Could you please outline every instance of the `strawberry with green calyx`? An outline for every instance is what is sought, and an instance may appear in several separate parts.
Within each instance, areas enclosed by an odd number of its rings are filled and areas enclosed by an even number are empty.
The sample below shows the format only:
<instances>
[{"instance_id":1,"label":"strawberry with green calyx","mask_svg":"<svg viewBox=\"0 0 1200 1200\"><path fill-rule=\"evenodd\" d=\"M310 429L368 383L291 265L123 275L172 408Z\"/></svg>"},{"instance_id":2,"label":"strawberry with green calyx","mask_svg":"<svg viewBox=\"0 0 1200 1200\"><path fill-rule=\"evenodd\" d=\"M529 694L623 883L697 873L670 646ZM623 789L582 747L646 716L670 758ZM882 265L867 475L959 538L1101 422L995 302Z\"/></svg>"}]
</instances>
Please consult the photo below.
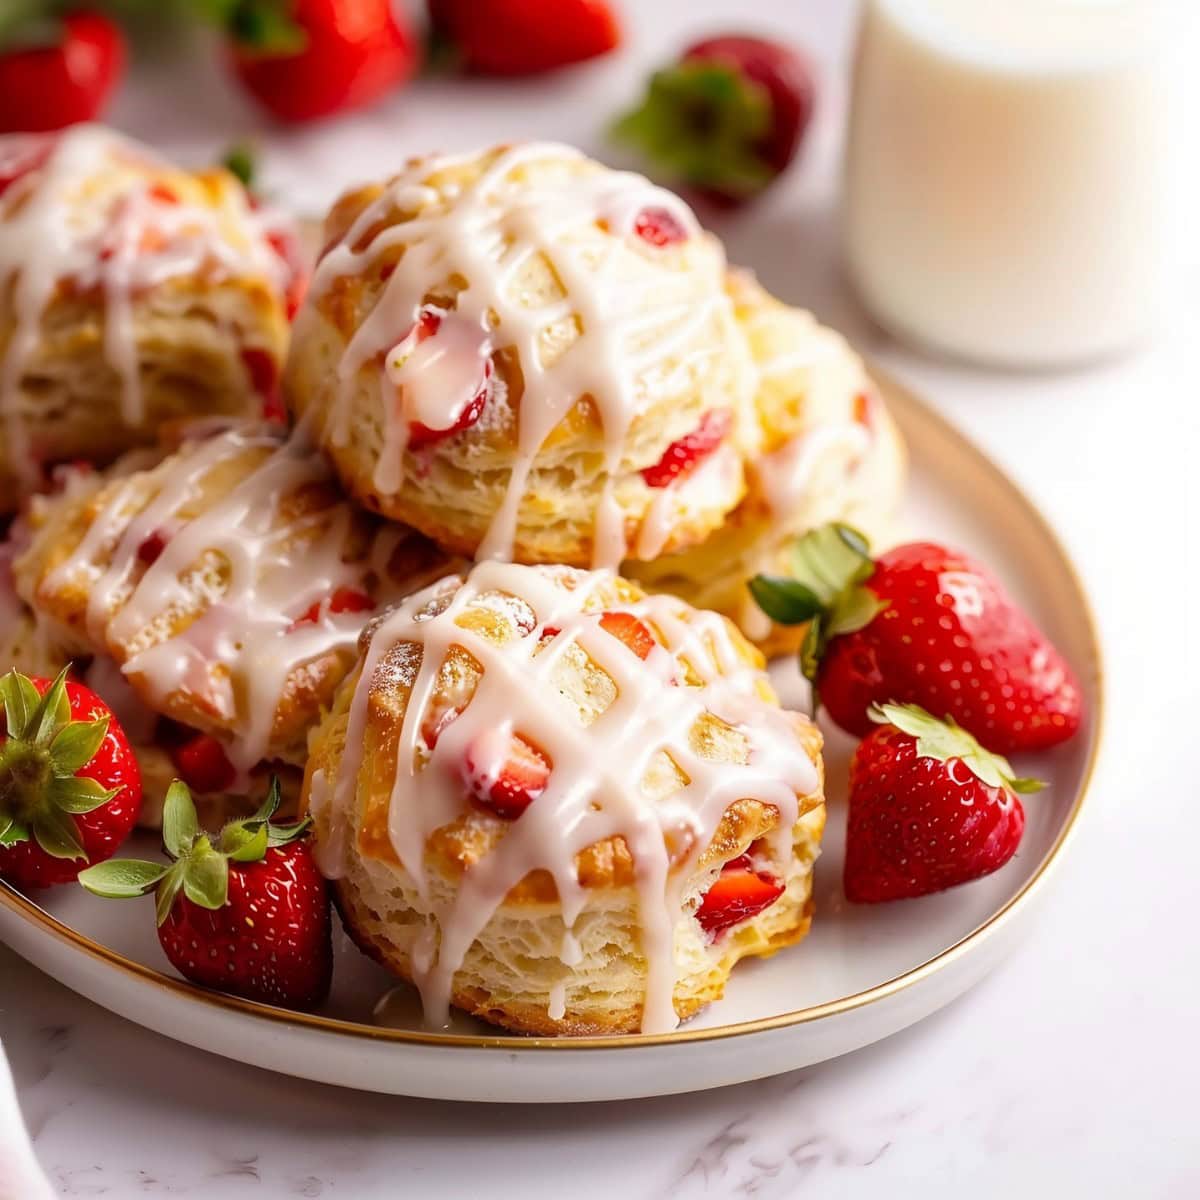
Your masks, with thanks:
<instances>
[{"instance_id":1,"label":"strawberry with green calyx","mask_svg":"<svg viewBox=\"0 0 1200 1200\"><path fill-rule=\"evenodd\" d=\"M785 170L795 156L813 113L815 94L811 68L798 51L776 42L751 36L731 35L707 38L689 47L675 65L655 72L642 105L616 122L613 135L638 147L671 179L690 186L720 201L737 203L753 197Z\"/></svg>"},{"instance_id":2,"label":"strawberry with green calyx","mask_svg":"<svg viewBox=\"0 0 1200 1200\"><path fill-rule=\"evenodd\" d=\"M99 117L124 73L127 54L125 41L118 26L101 12L90 11L89 5L48 4L43 0L5 0L0 7L0 132L39 132L56 130Z\"/></svg>"},{"instance_id":3,"label":"strawberry with green calyx","mask_svg":"<svg viewBox=\"0 0 1200 1200\"><path fill-rule=\"evenodd\" d=\"M987 569L959 552L928 541L900 545L872 561L864 538L846 526L836 525L814 530L794 543L791 578L759 576L749 586L760 607L779 624L810 623L801 651L801 667L832 718L847 731L864 736L871 729L870 705L887 701L909 702L948 716L990 748L1004 754L1045 749L1073 737L1082 722L1082 694L1067 661Z\"/></svg>"},{"instance_id":4,"label":"strawberry with green calyx","mask_svg":"<svg viewBox=\"0 0 1200 1200\"><path fill-rule=\"evenodd\" d=\"M129 834L140 812L142 796L140 770L126 735L106 704L88 688L67 679L66 667L55 680L27 677L13 670L0 678L0 701L3 705L3 730L0 734L0 877L27 889L73 881L84 866L109 858Z\"/></svg>"},{"instance_id":5,"label":"strawberry with green calyx","mask_svg":"<svg viewBox=\"0 0 1200 1200\"><path fill-rule=\"evenodd\" d=\"M168 790L163 810L163 839L169 863L115 859L80 873L79 882L94 894L108 898L130 898L155 893L159 942L171 963L189 980L252 1000L305 1010L319 1005L328 994L332 968L330 907L326 885L313 860L307 819L285 826L270 822L280 803L279 781L273 780L266 802L253 816L228 822L215 838L200 829L189 788L177 779Z\"/></svg>"},{"instance_id":6,"label":"strawberry with green calyx","mask_svg":"<svg viewBox=\"0 0 1200 1200\"><path fill-rule=\"evenodd\" d=\"M419 43L399 8L388 0L197 0L209 18L226 29L233 69L244 86L261 106L282 122L304 122L371 105L409 78L415 72L420 56Z\"/></svg>"},{"instance_id":7,"label":"strawberry with green calyx","mask_svg":"<svg viewBox=\"0 0 1200 1200\"><path fill-rule=\"evenodd\" d=\"M889 703L870 707L870 720L879 726L859 745L850 767L848 822L843 878L846 899L861 904L922 896L977 879L1002 867L1017 851L1026 821L1018 795L1034 793L1044 786L1039 780L1018 777L1006 759L984 749L972 735L951 721L939 721L917 705Z\"/></svg>"}]
</instances>

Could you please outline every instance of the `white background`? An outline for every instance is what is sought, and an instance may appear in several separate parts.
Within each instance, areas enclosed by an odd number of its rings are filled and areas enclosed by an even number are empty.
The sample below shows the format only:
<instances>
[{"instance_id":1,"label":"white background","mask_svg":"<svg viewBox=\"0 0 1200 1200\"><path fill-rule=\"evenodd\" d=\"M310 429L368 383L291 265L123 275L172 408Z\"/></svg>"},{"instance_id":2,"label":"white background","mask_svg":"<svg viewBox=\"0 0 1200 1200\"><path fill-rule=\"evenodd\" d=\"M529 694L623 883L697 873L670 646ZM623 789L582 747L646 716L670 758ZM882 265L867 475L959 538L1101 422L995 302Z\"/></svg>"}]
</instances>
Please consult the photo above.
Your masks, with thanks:
<instances>
[{"instance_id":1,"label":"white background","mask_svg":"<svg viewBox=\"0 0 1200 1200\"><path fill-rule=\"evenodd\" d=\"M363 117L267 139L267 181L304 211L318 211L346 183L382 173L410 152L534 136L562 139L604 154L603 124L636 94L649 69L696 34L722 28L777 29L814 52L821 70L821 111L802 165L757 208L716 222L734 260L755 267L773 292L813 308L974 435L1023 485L1056 523L1084 572L1104 626L1109 704L1106 744L1089 816L1033 936L997 974L948 1010L884 1044L799 1074L691 1097L557 1109L466 1106L370 1096L288 1080L192 1051L95 1009L0 949L0 1026L39 1158L62 1195L233 1197L570 1197L574 1200L676 1196L985 1196L1196 1197L1200 1192L1196 1081L1200 1060L1200 982L1196 928L1200 794L1195 763L1199 639L1189 628L1200 608L1200 486L1196 482L1199 436L1200 256L1193 227L1178 232L1175 295L1152 344L1123 362L1057 375L987 374L930 360L890 342L860 312L842 278L836 239L837 166L855 5L833 1L626 3L630 45L619 57L545 80L499 84L477 81L421 82ZM189 62L146 67L112 112L114 123L198 163L257 122L198 50ZM1181 156L1195 152L1197 109L1181 103Z\"/></svg>"}]
</instances>

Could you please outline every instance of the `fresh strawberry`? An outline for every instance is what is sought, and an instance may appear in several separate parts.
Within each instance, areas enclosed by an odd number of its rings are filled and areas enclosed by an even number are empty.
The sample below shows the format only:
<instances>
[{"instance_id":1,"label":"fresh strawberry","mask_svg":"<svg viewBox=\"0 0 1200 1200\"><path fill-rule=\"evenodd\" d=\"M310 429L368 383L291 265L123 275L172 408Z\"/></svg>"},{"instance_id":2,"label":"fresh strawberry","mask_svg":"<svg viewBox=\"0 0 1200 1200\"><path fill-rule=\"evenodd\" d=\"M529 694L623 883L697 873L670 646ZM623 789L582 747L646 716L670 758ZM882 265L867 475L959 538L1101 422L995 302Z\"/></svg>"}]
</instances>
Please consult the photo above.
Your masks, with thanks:
<instances>
[{"instance_id":1,"label":"fresh strawberry","mask_svg":"<svg viewBox=\"0 0 1200 1200\"><path fill-rule=\"evenodd\" d=\"M743 855L724 864L721 872L704 895L695 915L702 928L714 939L727 929L757 915L776 901L784 891L783 882L767 872L756 870L749 855Z\"/></svg>"},{"instance_id":2,"label":"fresh strawberry","mask_svg":"<svg viewBox=\"0 0 1200 1200\"><path fill-rule=\"evenodd\" d=\"M863 536L845 526L832 524L802 537L793 548L794 578L756 577L750 588L762 610L781 624L809 623L800 663L833 719L847 731L862 735L870 730L869 706L889 700L913 703L950 718L1001 754L1040 750L1067 740L1077 732L1082 718L1081 690L1067 662L987 570L962 554L932 543L905 544L872 561Z\"/></svg>"},{"instance_id":3,"label":"fresh strawberry","mask_svg":"<svg viewBox=\"0 0 1200 1200\"><path fill-rule=\"evenodd\" d=\"M648 486L656 488L667 487L677 479L688 474L705 458L716 450L728 435L732 425L732 415L728 409L716 409L706 412L695 430L669 445L658 462L642 470L642 475Z\"/></svg>"},{"instance_id":4,"label":"fresh strawberry","mask_svg":"<svg viewBox=\"0 0 1200 1200\"><path fill-rule=\"evenodd\" d=\"M3 732L0 736L0 876L25 889L73 881L83 866L109 858L127 837L141 810L142 792L139 767L124 732L108 706L88 688L67 680L66 668L54 681L26 677L13 670L0 679L0 696L3 702Z\"/></svg>"},{"instance_id":5,"label":"fresh strawberry","mask_svg":"<svg viewBox=\"0 0 1200 1200\"><path fill-rule=\"evenodd\" d=\"M299 617L290 625L289 632L305 624L318 622L324 614L332 615L370 611L375 607L374 602L368 595L356 589L344 586L336 588L326 600L315 602Z\"/></svg>"},{"instance_id":6,"label":"fresh strawberry","mask_svg":"<svg viewBox=\"0 0 1200 1200\"><path fill-rule=\"evenodd\" d=\"M456 45L468 69L496 75L522 75L548 71L608 53L621 43L621 31L609 0L430 0L430 14L434 28Z\"/></svg>"},{"instance_id":7,"label":"fresh strawberry","mask_svg":"<svg viewBox=\"0 0 1200 1200\"><path fill-rule=\"evenodd\" d=\"M169 754L173 764L186 784L198 793L207 794L223 792L232 786L236 778L236 770L230 762L220 742L210 734L195 733L178 743L169 747Z\"/></svg>"},{"instance_id":8,"label":"fresh strawberry","mask_svg":"<svg viewBox=\"0 0 1200 1200\"><path fill-rule=\"evenodd\" d=\"M279 119L288 122L303 122L371 105L411 76L419 63L419 44L398 7L387 0L252 0L237 0L228 19L233 67L241 82L262 106Z\"/></svg>"},{"instance_id":9,"label":"fresh strawberry","mask_svg":"<svg viewBox=\"0 0 1200 1200\"><path fill-rule=\"evenodd\" d=\"M274 780L265 804L252 817L228 823L215 838L199 829L195 808L186 785L177 780L169 787L164 806L163 841L170 862L110 861L80 873L80 884L98 896L121 899L155 893L159 940L168 959L184 976L196 983L260 1002L300 1009L316 1008L329 993L332 966L330 905L326 885L313 860L307 819L287 827L270 823L279 805L279 783Z\"/></svg>"},{"instance_id":10,"label":"fresh strawberry","mask_svg":"<svg viewBox=\"0 0 1200 1200\"><path fill-rule=\"evenodd\" d=\"M687 48L679 62L654 74L642 105L616 122L614 135L637 146L670 177L723 202L741 202L758 193L787 168L796 154L812 115L815 93L812 71L806 59L794 48L757 37L729 35L706 39Z\"/></svg>"},{"instance_id":11,"label":"fresh strawberry","mask_svg":"<svg viewBox=\"0 0 1200 1200\"><path fill-rule=\"evenodd\" d=\"M539 750L519 735L510 735L501 755L496 754L496 737L488 733L466 751L463 766L463 776L470 794L479 805L506 819L516 819L543 791L549 779L552 764Z\"/></svg>"},{"instance_id":12,"label":"fresh strawberry","mask_svg":"<svg viewBox=\"0 0 1200 1200\"><path fill-rule=\"evenodd\" d=\"M869 719L880 724L859 746L850 765L849 806L843 889L850 902L868 903L913 897L940 891L987 875L1007 863L1019 846L1025 822L1024 811L1017 795L1035 792L1043 786L1036 780L1017 778L1007 760L982 748L974 737L951 722L938 721L916 705L887 704L871 707Z\"/></svg>"},{"instance_id":13,"label":"fresh strawberry","mask_svg":"<svg viewBox=\"0 0 1200 1200\"><path fill-rule=\"evenodd\" d=\"M71 12L57 20L30 7L30 22L5 25L6 40L0 46L0 131L50 131L95 118L101 113L124 71L127 50L120 30L108 17L93 11Z\"/></svg>"}]
</instances>

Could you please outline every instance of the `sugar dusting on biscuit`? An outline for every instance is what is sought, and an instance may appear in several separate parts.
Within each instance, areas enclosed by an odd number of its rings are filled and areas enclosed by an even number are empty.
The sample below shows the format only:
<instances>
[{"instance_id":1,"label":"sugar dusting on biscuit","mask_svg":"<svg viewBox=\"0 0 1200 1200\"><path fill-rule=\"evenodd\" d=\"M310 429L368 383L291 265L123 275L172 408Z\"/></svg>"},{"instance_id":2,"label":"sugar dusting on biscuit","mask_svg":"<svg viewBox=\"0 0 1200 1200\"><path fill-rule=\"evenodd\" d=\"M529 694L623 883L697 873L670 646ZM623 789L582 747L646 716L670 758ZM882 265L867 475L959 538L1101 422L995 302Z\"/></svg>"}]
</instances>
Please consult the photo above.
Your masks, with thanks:
<instances>
[{"instance_id":1,"label":"sugar dusting on biscuit","mask_svg":"<svg viewBox=\"0 0 1200 1200\"><path fill-rule=\"evenodd\" d=\"M792 717L775 705L760 669L745 658L725 620L662 595L612 603L612 574L487 562L409 598L375 627L349 706L343 756L332 779L317 771L310 781L310 806L318 816L319 858L327 875L339 879L346 871L371 695L387 689L397 646L420 647L420 666L408 655L410 693L396 744L386 820L389 843L423 898L432 896L424 860L430 836L469 811L462 764L473 747L518 735L539 748L550 767L542 788L487 854L464 872L453 895L435 911L412 947L412 970L431 1026L446 1024L456 974L474 942L512 888L533 871L547 871L554 879L566 933L558 957L566 966L578 961L580 949L571 931L588 901L575 867L578 853L608 839L623 839L633 857L646 982L641 1028L648 1033L674 1029L675 931L685 900L683 889L731 804L754 799L779 814L766 842L776 863L787 863L802 799L819 789L818 770L798 740ZM591 721L554 689L553 670L576 646L615 684L615 696ZM436 694L441 667L453 647L479 663L479 682L465 707L427 745L426 714ZM644 657L605 627L612 608L655 631ZM746 747L727 762L705 753L699 732L714 721ZM665 754L679 775L675 789L651 799L643 785L650 763ZM481 604L495 606L499 597L511 615L498 637L494 621L481 628L473 615ZM557 991L549 1003L557 1011L566 1001Z\"/></svg>"}]
</instances>

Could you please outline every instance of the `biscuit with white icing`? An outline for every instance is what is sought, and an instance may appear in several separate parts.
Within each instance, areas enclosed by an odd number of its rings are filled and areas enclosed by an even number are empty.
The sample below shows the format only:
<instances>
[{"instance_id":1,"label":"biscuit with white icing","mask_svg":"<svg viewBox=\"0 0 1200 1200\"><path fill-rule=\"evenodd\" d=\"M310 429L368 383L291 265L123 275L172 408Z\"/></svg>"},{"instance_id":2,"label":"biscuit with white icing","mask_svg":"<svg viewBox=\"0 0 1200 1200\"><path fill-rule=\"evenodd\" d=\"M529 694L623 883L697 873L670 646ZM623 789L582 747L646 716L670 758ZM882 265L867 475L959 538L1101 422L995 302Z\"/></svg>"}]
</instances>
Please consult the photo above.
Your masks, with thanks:
<instances>
[{"instance_id":1,"label":"biscuit with white icing","mask_svg":"<svg viewBox=\"0 0 1200 1200\"><path fill-rule=\"evenodd\" d=\"M60 495L39 497L30 514L31 541L14 565L18 592L69 655L112 657L139 699L153 712L217 738L240 777L266 761L304 765L308 733L354 660L356 639L372 612L444 572L448 558L411 530L382 524L346 501L322 455L296 434L289 438L275 425L247 425L202 430L152 467L80 474Z\"/></svg>"},{"instance_id":2,"label":"biscuit with white icing","mask_svg":"<svg viewBox=\"0 0 1200 1200\"><path fill-rule=\"evenodd\" d=\"M724 251L678 198L633 174L612 171L564 146L525 143L462 156L418 158L388 182L348 193L326 219L326 247L300 315L285 381L286 400L297 415L312 414L320 439L349 491L362 503L464 554L528 562L617 565L627 555L647 557L697 542L718 526L743 495L743 458L758 437L753 418L754 373L724 285Z\"/></svg>"},{"instance_id":3,"label":"biscuit with white icing","mask_svg":"<svg viewBox=\"0 0 1200 1200\"><path fill-rule=\"evenodd\" d=\"M819 324L809 312L785 305L768 294L748 272L733 271L727 280L739 323L746 333L759 375L756 403L762 438L762 451L747 465L748 495L722 526L700 544L647 562L629 561L624 571L646 587L673 592L695 605L725 613L770 656L796 650L804 628L777 626L755 605L746 585L757 572L789 574L788 545L801 533L836 519L857 527L875 542L886 544L903 489L906 457L901 436L859 357L838 333Z\"/></svg>"},{"instance_id":4,"label":"biscuit with white icing","mask_svg":"<svg viewBox=\"0 0 1200 1200\"><path fill-rule=\"evenodd\" d=\"M365 951L420 988L430 1023L445 1021L449 1004L512 1030L543 1035L665 1031L721 995L732 967L745 956L769 954L802 938L810 925L812 869L824 823L820 734L806 717L780 710L757 651L722 616L693 609L673 596L651 596L609 572L485 563L420 592L367 628L360 663L313 739L302 802L313 815L319 862L332 878L346 926Z\"/></svg>"},{"instance_id":5,"label":"biscuit with white icing","mask_svg":"<svg viewBox=\"0 0 1200 1200\"><path fill-rule=\"evenodd\" d=\"M223 168L192 172L173 167L143 147L99 126L81 125L56 134L0 136L0 512L15 510L23 496L39 487L47 464L78 459L104 464L131 447L153 443L162 424L181 418L218 414L255 417L279 401L276 393L287 343L289 291L298 283L294 235L280 216L255 208L242 185Z\"/></svg>"}]
</instances>

